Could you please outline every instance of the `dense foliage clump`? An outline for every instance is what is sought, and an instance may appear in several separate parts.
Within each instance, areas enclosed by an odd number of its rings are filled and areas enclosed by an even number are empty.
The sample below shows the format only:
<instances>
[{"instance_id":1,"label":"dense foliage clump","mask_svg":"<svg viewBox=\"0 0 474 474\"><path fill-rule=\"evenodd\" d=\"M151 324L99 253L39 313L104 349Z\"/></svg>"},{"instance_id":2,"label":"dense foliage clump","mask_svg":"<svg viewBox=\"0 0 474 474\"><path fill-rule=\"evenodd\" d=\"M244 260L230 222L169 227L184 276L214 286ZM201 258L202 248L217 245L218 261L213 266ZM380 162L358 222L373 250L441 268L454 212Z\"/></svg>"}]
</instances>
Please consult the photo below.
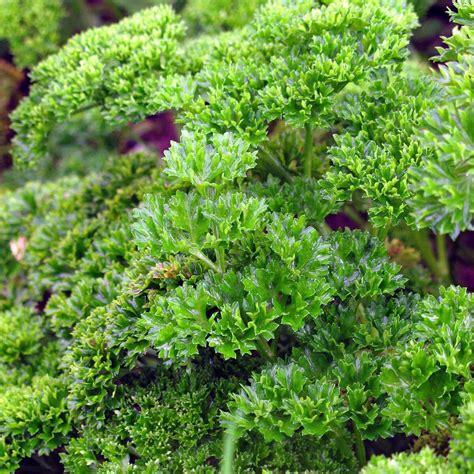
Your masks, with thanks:
<instances>
[{"instance_id":1,"label":"dense foliage clump","mask_svg":"<svg viewBox=\"0 0 474 474\"><path fill-rule=\"evenodd\" d=\"M0 5L0 39L8 41L17 65L21 67L31 66L51 53L56 51L60 38L60 22L63 15L61 0L1 0Z\"/></svg>"},{"instance_id":2,"label":"dense foliage clump","mask_svg":"<svg viewBox=\"0 0 474 474\"><path fill-rule=\"evenodd\" d=\"M445 244L473 226L474 203L471 185L474 171L472 1L458 0L451 15L458 26L440 54L440 73L429 73L409 55L408 43L418 18L406 0L277 0L253 2L231 0L206 8L206 1L189 1L180 14L165 4L146 9L115 24L86 30L31 70L32 89L13 114L15 163L30 177L42 178L22 184L18 173L0 195L0 467L12 473L27 460L56 452L67 472L213 472L221 468L226 472L470 472L473 464L472 440L474 337L474 296L452 282ZM169 109L174 113L181 135L160 158L147 151L113 154L114 130ZM366 448L395 437L429 444L421 450L366 460ZM361 228L331 229L328 218L343 213ZM437 452L434 440L443 437L449 449Z\"/></svg>"}]
</instances>

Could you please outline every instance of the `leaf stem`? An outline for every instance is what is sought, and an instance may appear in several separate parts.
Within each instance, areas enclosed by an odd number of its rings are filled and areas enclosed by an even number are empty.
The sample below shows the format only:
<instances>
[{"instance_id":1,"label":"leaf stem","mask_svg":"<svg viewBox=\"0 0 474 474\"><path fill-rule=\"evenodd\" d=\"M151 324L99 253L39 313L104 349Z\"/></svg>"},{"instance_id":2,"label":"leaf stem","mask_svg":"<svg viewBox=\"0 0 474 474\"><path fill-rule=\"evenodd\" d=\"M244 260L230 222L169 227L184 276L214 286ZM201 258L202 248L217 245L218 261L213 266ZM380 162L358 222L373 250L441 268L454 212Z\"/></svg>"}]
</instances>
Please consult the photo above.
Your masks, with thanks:
<instances>
[{"instance_id":1,"label":"leaf stem","mask_svg":"<svg viewBox=\"0 0 474 474\"><path fill-rule=\"evenodd\" d=\"M445 234L436 234L436 244L438 260L438 270L439 276L442 282L446 283L450 283L450 271L449 264L446 247L446 238Z\"/></svg>"},{"instance_id":2,"label":"leaf stem","mask_svg":"<svg viewBox=\"0 0 474 474\"><path fill-rule=\"evenodd\" d=\"M376 237L382 241L386 241L384 240L387 239L391 226L390 222L388 222L385 226L376 228L375 229L374 228Z\"/></svg>"},{"instance_id":3,"label":"leaf stem","mask_svg":"<svg viewBox=\"0 0 474 474\"><path fill-rule=\"evenodd\" d=\"M276 357L274 352L266 340L261 336L259 336L257 340L257 345L259 352L267 361L272 362L274 361Z\"/></svg>"},{"instance_id":4,"label":"leaf stem","mask_svg":"<svg viewBox=\"0 0 474 474\"><path fill-rule=\"evenodd\" d=\"M429 236L428 232L425 228L419 231L409 231L414 240L416 246L420 252L426 265L439 282L444 283L451 283L449 262L446 249L446 234L435 234L437 257L435 256Z\"/></svg>"},{"instance_id":5,"label":"leaf stem","mask_svg":"<svg viewBox=\"0 0 474 474\"><path fill-rule=\"evenodd\" d=\"M342 210L344 214L345 214L355 223L362 229L365 229L367 226L367 222L362 218L357 210L349 205L346 205Z\"/></svg>"},{"instance_id":6,"label":"leaf stem","mask_svg":"<svg viewBox=\"0 0 474 474\"><path fill-rule=\"evenodd\" d=\"M42 457L41 455L37 454L33 454L32 458L37 462L43 471L44 472L52 472L55 470L54 466L50 465L47 461L47 460Z\"/></svg>"},{"instance_id":7,"label":"leaf stem","mask_svg":"<svg viewBox=\"0 0 474 474\"><path fill-rule=\"evenodd\" d=\"M266 152L261 152L259 156L262 160L268 167L270 172L274 172L278 176L288 182L293 182L293 177L282 164L278 159L272 156Z\"/></svg>"},{"instance_id":8,"label":"leaf stem","mask_svg":"<svg viewBox=\"0 0 474 474\"><path fill-rule=\"evenodd\" d=\"M307 123L305 126L305 137L303 157L304 163L304 176L310 178L312 175L313 146L313 130L311 124Z\"/></svg>"},{"instance_id":9,"label":"leaf stem","mask_svg":"<svg viewBox=\"0 0 474 474\"><path fill-rule=\"evenodd\" d=\"M434 254L430 240L426 229L423 229L419 231L411 231L410 233L414 241L416 246L420 252L424 261L431 272L439 279L439 269L437 260Z\"/></svg>"},{"instance_id":10,"label":"leaf stem","mask_svg":"<svg viewBox=\"0 0 474 474\"><path fill-rule=\"evenodd\" d=\"M220 273L220 269L207 257L200 251L195 249L190 249L190 254L196 257L207 266L214 271L218 273Z\"/></svg>"},{"instance_id":11,"label":"leaf stem","mask_svg":"<svg viewBox=\"0 0 474 474\"><path fill-rule=\"evenodd\" d=\"M365 466L367 462L366 457L366 452L364 443L360 432L354 422L353 425L353 429L355 445L356 453L357 458L359 462L359 467L361 468Z\"/></svg>"},{"instance_id":12,"label":"leaf stem","mask_svg":"<svg viewBox=\"0 0 474 474\"><path fill-rule=\"evenodd\" d=\"M226 265L225 261L225 257L224 250L221 248L217 248L215 251L217 261L220 273L224 273Z\"/></svg>"},{"instance_id":13,"label":"leaf stem","mask_svg":"<svg viewBox=\"0 0 474 474\"><path fill-rule=\"evenodd\" d=\"M221 474L234 474L233 465L234 455L238 439L237 428L236 423L231 423L225 431L224 434L223 453L221 469Z\"/></svg>"},{"instance_id":14,"label":"leaf stem","mask_svg":"<svg viewBox=\"0 0 474 474\"><path fill-rule=\"evenodd\" d=\"M331 234L332 230L330 226L325 222L324 221L321 223L316 225L317 230L318 230L323 237L327 237Z\"/></svg>"},{"instance_id":15,"label":"leaf stem","mask_svg":"<svg viewBox=\"0 0 474 474\"><path fill-rule=\"evenodd\" d=\"M356 309L356 315L358 322L364 324L367 322L365 314L365 309L363 304L360 300L360 302L358 302Z\"/></svg>"},{"instance_id":16,"label":"leaf stem","mask_svg":"<svg viewBox=\"0 0 474 474\"><path fill-rule=\"evenodd\" d=\"M218 246L215 250L215 254L217 262L217 265L219 269L219 273L223 273L225 270L226 265L225 258L224 249ZM217 224L212 225L215 238L219 241L220 239L220 233Z\"/></svg>"}]
</instances>

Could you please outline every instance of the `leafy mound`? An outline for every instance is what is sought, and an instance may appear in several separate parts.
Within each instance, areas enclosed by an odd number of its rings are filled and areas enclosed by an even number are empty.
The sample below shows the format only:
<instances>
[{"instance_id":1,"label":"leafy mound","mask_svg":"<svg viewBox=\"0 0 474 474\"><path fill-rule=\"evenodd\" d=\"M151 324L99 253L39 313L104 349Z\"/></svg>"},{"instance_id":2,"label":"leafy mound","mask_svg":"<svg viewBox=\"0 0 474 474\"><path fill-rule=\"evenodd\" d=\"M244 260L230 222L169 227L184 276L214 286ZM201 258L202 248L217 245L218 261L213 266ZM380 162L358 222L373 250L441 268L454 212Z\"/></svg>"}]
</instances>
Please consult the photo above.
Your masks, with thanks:
<instances>
[{"instance_id":1,"label":"leafy mound","mask_svg":"<svg viewBox=\"0 0 474 474\"><path fill-rule=\"evenodd\" d=\"M90 30L76 36L33 70L31 92L14 113L16 160L26 166L45 160L55 132L90 109L102 117L104 130L172 108L182 126L180 142L173 142L162 159L142 152L110 157L98 170L81 177L72 173L41 184L32 182L3 194L0 211L0 459L6 472L14 472L25 458L58 450L67 472L210 472L222 467L238 472L277 471L355 472L365 464L365 445L397 435L432 435L443 430L455 433L447 460L430 451L372 460L365 473L450 468L466 473L473 456L462 436L471 434L474 295L449 283L444 237L472 227L469 185L472 173L472 5L460 0L453 17L460 25L440 55L447 63L440 77L428 75L409 58L407 45L417 17L405 0L272 0L257 10L251 20L227 24L223 29L242 28L186 39L186 25L169 6L147 9L114 25ZM390 242L401 236L417 248L427 268L406 269L408 259L390 258ZM325 219L343 210L361 223L363 230L330 230ZM437 253L433 251L426 228L436 232Z\"/></svg>"}]
</instances>

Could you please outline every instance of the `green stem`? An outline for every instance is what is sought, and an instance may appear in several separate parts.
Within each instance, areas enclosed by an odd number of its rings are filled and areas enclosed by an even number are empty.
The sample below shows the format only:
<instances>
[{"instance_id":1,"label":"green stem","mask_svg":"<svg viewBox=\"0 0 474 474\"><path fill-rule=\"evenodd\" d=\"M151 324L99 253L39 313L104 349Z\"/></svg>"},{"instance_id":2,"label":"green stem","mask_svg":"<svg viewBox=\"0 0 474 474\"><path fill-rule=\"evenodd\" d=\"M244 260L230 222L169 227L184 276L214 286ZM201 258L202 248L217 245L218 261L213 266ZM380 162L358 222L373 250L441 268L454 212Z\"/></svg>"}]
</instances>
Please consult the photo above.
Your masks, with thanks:
<instances>
[{"instance_id":1,"label":"green stem","mask_svg":"<svg viewBox=\"0 0 474 474\"><path fill-rule=\"evenodd\" d=\"M356 314L357 319L360 323L364 324L367 322L365 313L365 309L363 303L361 302L357 303Z\"/></svg>"},{"instance_id":2,"label":"green stem","mask_svg":"<svg viewBox=\"0 0 474 474\"><path fill-rule=\"evenodd\" d=\"M156 357L148 356L146 355L141 357L137 363L137 365L145 367L150 367L155 368L159 365L161 361Z\"/></svg>"},{"instance_id":3,"label":"green stem","mask_svg":"<svg viewBox=\"0 0 474 474\"><path fill-rule=\"evenodd\" d=\"M216 271L219 273L224 273L226 267L225 254L224 250L218 246L215 250L215 254L217 265L215 265ZM209 187L207 189L203 187L203 194L207 196L210 201L214 201L216 198L216 191ZM212 231L219 244L220 238L220 232L218 227L216 223L212 223Z\"/></svg>"},{"instance_id":4,"label":"green stem","mask_svg":"<svg viewBox=\"0 0 474 474\"><path fill-rule=\"evenodd\" d=\"M369 229L373 235L379 239L379 240L384 241L387 237L391 228L391 224L389 221L385 226L381 227L372 227L374 226L369 227Z\"/></svg>"},{"instance_id":5,"label":"green stem","mask_svg":"<svg viewBox=\"0 0 474 474\"><path fill-rule=\"evenodd\" d=\"M343 208L343 212L351 219L363 229L365 229L367 225L367 223L359 214L356 210L351 207L351 206L348 205Z\"/></svg>"},{"instance_id":6,"label":"green stem","mask_svg":"<svg viewBox=\"0 0 474 474\"><path fill-rule=\"evenodd\" d=\"M348 452L351 452L353 448L350 442L350 438L347 435L347 433L340 430L334 430L333 432L335 437L336 443L336 449L340 452L341 456L342 457L346 457Z\"/></svg>"},{"instance_id":7,"label":"green stem","mask_svg":"<svg viewBox=\"0 0 474 474\"><path fill-rule=\"evenodd\" d=\"M238 439L237 428L235 424L231 423L227 429L224 434L223 457L222 461L221 472L223 474L233 474L233 465L234 455Z\"/></svg>"},{"instance_id":8,"label":"green stem","mask_svg":"<svg viewBox=\"0 0 474 474\"><path fill-rule=\"evenodd\" d=\"M439 279L439 269L437 260L433 252L430 240L426 229L418 231L412 231L410 232L416 246L420 252L424 261L428 267L431 272Z\"/></svg>"},{"instance_id":9,"label":"green stem","mask_svg":"<svg viewBox=\"0 0 474 474\"><path fill-rule=\"evenodd\" d=\"M217 261L219 269L219 273L224 273L226 265L225 261L225 257L224 250L221 248L217 248L215 251Z\"/></svg>"},{"instance_id":10,"label":"green stem","mask_svg":"<svg viewBox=\"0 0 474 474\"><path fill-rule=\"evenodd\" d=\"M199 250L191 249L190 254L196 257L207 266L214 271L218 273L220 273L220 269L207 257L200 251Z\"/></svg>"},{"instance_id":11,"label":"green stem","mask_svg":"<svg viewBox=\"0 0 474 474\"><path fill-rule=\"evenodd\" d=\"M365 448L360 431L359 430L355 424L353 424L354 439L355 443L356 455L359 462L359 467L361 468L365 466L367 462L366 459L366 452Z\"/></svg>"},{"instance_id":12,"label":"green stem","mask_svg":"<svg viewBox=\"0 0 474 474\"><path fill-rule=\"evenodd\" d=\"M275 173L278 176L288 182L293 182L293 177L286 169L279 160L265 152L260 153L260 157L266 164L270 169L270 171Z\"/></svg>"},{"instance_id":13,"label":"green stem","mask_svg":"<svg viewBox=\"0 0 474 474\"><path fill-rule=\"evenodd\" d=\"M318 230L323 237L327 237L331 234L332 230L330 226L327 223L323 222L316 226Z\"/></svg>"},{"instance_id":14,"label":"green stem","mask_svg":"<svg viewBox=\"0 0 474 474\"><path fill-rule=\"evenodd\" d=\"M55 470L53 466L51 465L44 459L39 455L37 454L33 454L33 458L39 465L42 468L43 472L52 472Z\"/></svg>"},{"instance_id":15,"label":"green stem","mask_svg":"<svg viewBox=\"0 0 474 474\"><path fill-rule=\"evenodd\" d=\"M443 234L436 234L436 242L438 261L438 271L441 281L446 283L450 283L450 271L448 258L446 248L446 236Z\"/></svg>"},{"instance_id":16,"label":"green stem","mask_svg":"<svg viewBox=\"0 0 474 474\"><path fill-rule=\"evenodd\" d=\"M267 361L272 362L274 361L276 357L274 352L270 346L265 339L261 336L259 336L257 340L257 346L259 350L259 352Z\"/></svg>"},{"instance_id":17,"label":"green stem","mask_svg":"<svg viewBox=\"0 0 474 474\"><path fill-rule=\"evenodd\" d=\"M281 329L282 331L282 326L279 326L274 335L274 338L270 346L272 356L275 358L277 357L278 348L278 344L280 339Z\"/></svg>"},{"instance_id":18,"label":"green stem","mask_svg":"<svg viewBox=\"0 0 474 474\"><path fill-rule=\"evenodd\" d=\"M310 178L312 175L312 170L313 148L313 130L311 125L307 123L305 126L305 137L303 158L304 162L304 176Z\"/></svg>"},{"instance_id":19,"label":"green stem","mask_svg":"<svg viewBox=\"0 0 474 474\"><path fill-rule=\"evenodd\" d=\"M219 273L223 273L225 270L226 265L225 258L224 249L217 247L215 250L216 259L218 268L219 268ZM213 223L213 232L215 237L219 242L220 238L220 233L217 225Z\"/></svg>"}]
</instances>

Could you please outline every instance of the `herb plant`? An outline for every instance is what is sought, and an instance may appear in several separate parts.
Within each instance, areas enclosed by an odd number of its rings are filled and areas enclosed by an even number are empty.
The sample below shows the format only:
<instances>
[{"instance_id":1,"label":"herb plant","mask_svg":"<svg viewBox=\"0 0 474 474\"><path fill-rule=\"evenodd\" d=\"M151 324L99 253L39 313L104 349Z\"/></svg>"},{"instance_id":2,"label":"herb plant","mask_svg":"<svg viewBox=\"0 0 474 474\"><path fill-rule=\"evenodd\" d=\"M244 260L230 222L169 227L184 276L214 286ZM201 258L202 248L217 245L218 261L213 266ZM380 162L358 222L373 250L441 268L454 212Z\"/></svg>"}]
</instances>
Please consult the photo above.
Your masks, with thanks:
<instances>
[{"instance_id":1,"label":"herb plant","mask_svg":"<svg viewBox=\"0 0 474 474\"><path fill-rule=\"evenodd\" d=\"M101 137L94 166L94 151L77 141L50 178L2 191L0 209L0 468L12 473L31 456L44 464L55 451L67 472L285 472L470 472L473 465L472 439L474 338L474 296L452 283L446 242L473 228L474 124L473 1L458 0L451 14L458 26L439 53L440 72L429 73L409 55L408 42L418 20L412 5L403 0L272 0L268 2L232 1L215 4L215 11L236 5L233 14L220 19L203 1L189 2L179 15L167 4L145 9L113 25L91 29L70 39L63 48L31 69L32 89L13 114L14 156L18 167L38 169L59 149L54 145L72 131ZM180 136L159 159L147 151L117 156L112 152L113 130L170 109L180 127ZM426 446L421 451L367 459L366 448L395 437L419 439L451 438L447 457ZM330 228L330 217L342 213L351 218L359 230ZM74 153L74 165L63 164ZM23 64L36 62L25 55Z\"/></svg>"}]
</instances>

